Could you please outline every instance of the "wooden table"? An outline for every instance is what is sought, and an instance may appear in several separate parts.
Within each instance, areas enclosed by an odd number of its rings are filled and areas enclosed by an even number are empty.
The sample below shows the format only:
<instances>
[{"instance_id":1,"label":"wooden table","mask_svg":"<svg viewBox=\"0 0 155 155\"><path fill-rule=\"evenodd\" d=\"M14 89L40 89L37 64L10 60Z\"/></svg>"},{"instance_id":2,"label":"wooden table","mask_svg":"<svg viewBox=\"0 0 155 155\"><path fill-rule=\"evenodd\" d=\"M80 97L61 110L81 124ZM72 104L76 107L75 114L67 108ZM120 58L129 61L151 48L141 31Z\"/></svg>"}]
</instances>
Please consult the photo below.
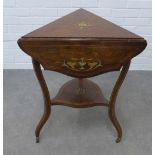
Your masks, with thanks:
<instances>
[{"instance_id":1,"label":"wooden table","mask_svg":"<svg viewBox=\"0 0 155 155\"><path fill-rule=\"evenodd\" d=\"M129 68L131 59L141 53L145 48L147 44L143 38L124 29L110 22L83 9L80 9L34 31L22 37L18 40L18 44L23 51L32 57L32 61L35 73L41 87L44 99L44 113L38 125L37 125L35 133L36 137L36 142L39 142L40 131L50 116L51 110L51 105L61 105L79 108L83 108L95 106L105 106L108 108L109 116L117 132L117 137L116 142L120 142L122 135L122 130L115 113L115 104L118 92L124 80ZM55 98L51 99L46 82L45 81L40 66L41 64L45 70L47 70L59 72L75 78L63 85ZM94 83L86 78L113 71L118 71L121 70L120 74L112 91L109 101L104 97L99 87Z\"/></svg>"}]
</instances>

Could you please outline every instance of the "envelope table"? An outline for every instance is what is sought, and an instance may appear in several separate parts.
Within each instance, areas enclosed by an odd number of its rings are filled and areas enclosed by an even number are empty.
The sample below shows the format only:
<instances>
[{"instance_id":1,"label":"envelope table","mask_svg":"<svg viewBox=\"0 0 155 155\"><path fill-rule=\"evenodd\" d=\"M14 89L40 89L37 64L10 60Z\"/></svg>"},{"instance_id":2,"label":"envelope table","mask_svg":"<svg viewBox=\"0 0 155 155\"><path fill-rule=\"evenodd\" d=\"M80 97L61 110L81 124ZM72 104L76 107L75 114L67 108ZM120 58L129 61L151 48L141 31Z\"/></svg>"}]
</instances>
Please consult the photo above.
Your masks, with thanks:
<instances>
[{"instance_id":1,"label":"envelope table","mask_svg":"<svg viewBox=\"0 0 155 155\"><path fill-rule=\"evenodd\" d=\"M115 107L116 99L120 88L126 76L132 59L144 50L147 44L145 39L96 15L83 9L80 9L38 29L20 38L18 41L20 48L27 54L31 56L34 70L42 91L44 100L44 112L36 128L35 134L36 136L36 142L39 142L40 131L50 116L51 110L51 106L60 105L78 108L84 108L96 106L105 106L108 111L109 117L116 131L117 135L116 142L120 142L122 135L122 130L119 122L116 116ZM72 77L74 79L66 83L61 87L57 95L51 99L49 91L46 82L42 73L41 66L42 66L44 70L55 71ZM113 88L110 98L106 99L98 85L89 79L88 78L113 71L120 71L120 74Z\"/></svg>"}]
</instances>

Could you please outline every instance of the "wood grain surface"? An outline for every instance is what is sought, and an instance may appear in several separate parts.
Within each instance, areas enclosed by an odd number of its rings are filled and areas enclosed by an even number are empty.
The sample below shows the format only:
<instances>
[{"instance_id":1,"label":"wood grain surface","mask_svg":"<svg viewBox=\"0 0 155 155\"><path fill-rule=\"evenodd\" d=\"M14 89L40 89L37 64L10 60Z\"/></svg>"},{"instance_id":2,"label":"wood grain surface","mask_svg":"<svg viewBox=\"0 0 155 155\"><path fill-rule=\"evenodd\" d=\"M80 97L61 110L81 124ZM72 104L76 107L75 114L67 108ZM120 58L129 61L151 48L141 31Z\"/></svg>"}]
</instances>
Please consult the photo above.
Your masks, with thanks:
<instances>
[{"instance_id":1,"label":"wood grain surface","mask_svg":"<svg viewBox=\"0 0 155 155\"><path fill-rule=\"evenodd\" d=\"M36 38L34 37L45 38L53 38L58 37L63 38L61 37L74 38L99 38L120 39L118 38L129 39L136 39L143 38L139 36L126 30L126 29L120 27L115 24L111 23L111 22L83 9L80 9L76 11L55 21L36 30L24 36L25 37L32 38L30 37Z\"/></svg>"},{"instance_id":2,"label":"wood grain surface","mask_svg":"<svg viewBox=\"0 0 155 155\"><path fill-rule=\"evenodd\" d=\"M44 99L44 112L36 128L36 142L39 142L40 131L50 116L51 109L50 105L62 105L79 108L83 108L102 105L108 107L109 116L117 132L117 136L116 143L120 142L122 135L122 130L115 113L115 105L117 96L120 88L126 76L130 65L130 61L144 50L147 44L145 39L114 24L108 21L85 10L81 9L66 16L30 33L20 38L18 41L20 48L27 54L32 57L34 70L42 91ZM75 79L65 84L60 90L56 97L51 100L49 93L48 88L44 79L40 64L46 70L56 71L80 79ZM84 78L90 77L116 70L121 70L120 76L118 78L114 87L109 101L105 99L99 87L92 82Z\"/></svg>"}]
</instances>

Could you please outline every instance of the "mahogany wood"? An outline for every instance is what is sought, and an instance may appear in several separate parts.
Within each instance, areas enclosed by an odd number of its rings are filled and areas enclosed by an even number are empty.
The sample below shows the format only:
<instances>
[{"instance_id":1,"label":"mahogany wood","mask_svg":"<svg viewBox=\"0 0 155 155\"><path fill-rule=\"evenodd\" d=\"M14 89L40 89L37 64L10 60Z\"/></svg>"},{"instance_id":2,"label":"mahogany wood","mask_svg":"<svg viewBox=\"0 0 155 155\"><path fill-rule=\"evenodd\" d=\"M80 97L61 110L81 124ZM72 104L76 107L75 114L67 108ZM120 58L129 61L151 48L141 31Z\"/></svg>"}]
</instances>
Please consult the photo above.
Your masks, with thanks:
<instances>
[{"instance_id":1,"label":"mahogany wood","mask_svg":"<svg viewBox=\"0 0 155 155\"><path fill-rule=\"evenodd\" d=\"M103 96L102 92L98 86L93 82L87 79L74 79L64 84L61 88L56 96L56 97L53 98L51 102L52 105L61 105L68 106L76 108L84 108L96 106L108 106L108 100Z\"/></svg>"},{"instance_id":2,"label":"mahogany wood","mask_svg":"<svg viewBox=\"0 0 155 155\"><path fill-rule=\"evenodd\" d=\"M40 63L41 63L44 68L44 69L49 70L56 71L73 77L84 78L94 76L111 71L121 70L119 69L123 66L122 65L126 63L138 54L145 48L146 44L147 43L143 40L134 40L128 41L130 40L119 41L121 40L113 41L85 41L81 42L73 41L68 41L64 42L58 41L59 42L47 41L45 38L43 41L39 41L36 39L32 39L28 40L28 39L23 38L18 42L20 47L28 54ZM76 64L80 62L82 57L86 63L87 63L98 63L100 60L101 66L96 68L88 69L88 65L86 64L86 69L77 70L80 68L76 65ZM77 62L75 65L75 69L73 68L64 66L64 61L67 61L68 63L72 62L73 63ZM77 59L76 61L72 60L76 58Z\"/></svg>"},{"instance_id":3,"label":"mahogany wood","mask_svg":"<svg viewBox=\"0 0 155 155\"><path fill-rule=\"evenodd\" d=\"M36 128L35 133L36 137L36 141L37 143L39 142L39 138L40 132L42 128L48 119L50 115L51 111L51 109L50 105L51 105L49 92L48 89L48 88L45 81L41 70L40 65L36 60L32 59L32 61L35 73L38 80L43 94L44 100L44 111L43 115Z\"/></svg>"},{"instance_id":4,"label":"mahogany wood","mask_svg":"<svg viewBox=\"0 0 155 155\"><path fill-rule=\"evenodd\" d=\"M122 66L144 50L146 46L146 41L141 37L118 26L108 21L85 10L81 9L66 16L36 30L24 36L17 41L22 50L29 55L39 62L43 66L45 70L50 70L59 72L73 77L84 78L94 76L111 71L119 70ZM66 60L69 64L75 57L79 62L82 57L86 63L86 69L81 70L77 70L78 66L76 64L74 68L68 68L63 65ZM88 61L90 58L92 63L97 63L100 61L101 65L99 67L88 70Z\"/></svg>"},{"instance_id":5,"label":"mahogany wood","mask_svg":"<svg viewBox=\"0 0 155 155\"><path fill-rule=\"evenodd\" d=\"M59 19L40 28L24 36L24 38L89 38L93 39L95 38L104 39L102 38L108 39L106 38L113 39L143 39L142 37L127 30L117 25L90 12L83 9L80 9L76 11Z\"/></svg>"},{"instance_id":6,"label":"mahogany wood","mask_svg":"<svg viewBox=\"0 0 155 155\"><path fill-rule=\"evenodd\" d=\"M116 100L118 93L119 90L125 78L129 68L130 64L130 62L128 62L128 63L124 65L118 78L118 80L117 80L112 92L109 103L109 116L113 124L116 129L117 133L117 137L118 136L116 140L116 143L119 143L122 137L122 130L120 125L117 119L115 112L115 106Z\"/></svg>"},{"instance_id":7,"label":"mahogany wood","mask_svg":"<svg viewBox=\"0 0 155 155\"><path fill-rule=\"evenodd\" d=\"M39 142L40 131L50 116L51 109L51 105L61 105L79 108L83 108L102 105L108 107L109 116L117 132L117 137L116 142L120 142L122 135L122 130L115 114L115 104L118 92L129 68L131 59L141 53L145 48L147 44L145 39L106 20L83 9L80 9L66 16L44 26L22 37L18 40L18 44L25 53L32 57L32 60L35 73L41 87L44 99L44 112L42 117L36 128L36 141ZM49 70L58 72L80 79L75 79L67 83L61 88L56 97L51 100L48 89L41 70L40 65L42 65L45 70ZM83 78L87 78L112 71L118 71L121 70L120 75L113 89L109 103L104 97L99 87L91 81Z\"/></svg>"}]
</instances>

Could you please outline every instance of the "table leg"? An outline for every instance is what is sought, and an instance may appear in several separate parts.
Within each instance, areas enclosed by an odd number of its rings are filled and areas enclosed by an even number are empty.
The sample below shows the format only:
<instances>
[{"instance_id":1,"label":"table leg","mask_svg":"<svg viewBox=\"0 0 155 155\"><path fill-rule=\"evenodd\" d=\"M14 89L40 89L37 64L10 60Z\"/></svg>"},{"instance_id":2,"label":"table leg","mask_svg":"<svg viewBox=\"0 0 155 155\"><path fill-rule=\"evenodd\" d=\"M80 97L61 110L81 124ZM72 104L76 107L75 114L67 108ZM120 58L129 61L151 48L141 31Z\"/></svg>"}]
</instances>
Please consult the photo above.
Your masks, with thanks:
<instances>
[{"instance_id":1,"label":"table leg","mask_svg":"<svg viewBox=\"0 0 155 155\"><path fill-rule=\"evenodd\" d=\"M130 64L130 62L126 63L128 64L123 65L123 67L119 76L113 89L112 92L109 103L109 116L113 124L116 129L117 133L117 136L116 143L119 143L121 141L122 135L122 130L120 125L117 119L115 112L115 106L116 100L118 93L119 90L125 78L129 68Z\"/></svg>"},{"instance_id":2,"label":"table leg","mask_svg":"<svg viewBox=\"0 0 155 155\"><path fill-rule=\"evenodd\" d=\"M39 138L40 132L42 128L48 119L50 115L51 111L51 105L50 96L47 85L44 78L41 70L40 63L37 61L33 59L32 60L34 71L38 80L43 94L44 100L44 112L40 121L37 126L35 131L36 139L36 143L40 142L39 141Z\"/></svg>"}]
</instances>

